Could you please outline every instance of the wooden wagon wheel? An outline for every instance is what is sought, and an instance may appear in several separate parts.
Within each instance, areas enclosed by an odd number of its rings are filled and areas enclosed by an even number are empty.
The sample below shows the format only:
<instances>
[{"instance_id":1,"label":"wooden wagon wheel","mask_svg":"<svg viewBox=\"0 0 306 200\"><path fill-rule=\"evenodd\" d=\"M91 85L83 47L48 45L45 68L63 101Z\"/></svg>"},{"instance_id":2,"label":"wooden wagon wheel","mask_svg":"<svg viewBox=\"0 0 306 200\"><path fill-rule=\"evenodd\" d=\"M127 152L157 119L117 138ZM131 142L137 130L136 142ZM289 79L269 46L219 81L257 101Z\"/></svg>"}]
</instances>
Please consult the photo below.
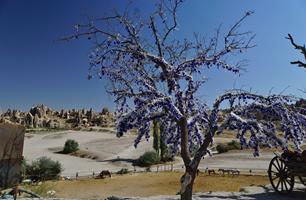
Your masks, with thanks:
<instances>
[{"instance_id":1,"label":"wooden wagon wheel","mask_svg":"<svg viewBox=\"0 0 306 200\"><path fill-rule=\"evenodd\" d=\"M282 160L277 156L271 160L271 161L269 165L268 173L271 184L273 188L276 192L283 193L287 193L291 192L294 186L294 177L290 172L288 168Z\"/></svg>"},{"instance_id":2,"label":"wooden wagon wheel","mask_svg":"<svg viewBox=\"0 0 306 200\"><path fill-rule=\"evenodd\" d=\"M306 186L306 177L302 176L299 176L300 182L304 185Z\"/></svg>"}]
</instances>

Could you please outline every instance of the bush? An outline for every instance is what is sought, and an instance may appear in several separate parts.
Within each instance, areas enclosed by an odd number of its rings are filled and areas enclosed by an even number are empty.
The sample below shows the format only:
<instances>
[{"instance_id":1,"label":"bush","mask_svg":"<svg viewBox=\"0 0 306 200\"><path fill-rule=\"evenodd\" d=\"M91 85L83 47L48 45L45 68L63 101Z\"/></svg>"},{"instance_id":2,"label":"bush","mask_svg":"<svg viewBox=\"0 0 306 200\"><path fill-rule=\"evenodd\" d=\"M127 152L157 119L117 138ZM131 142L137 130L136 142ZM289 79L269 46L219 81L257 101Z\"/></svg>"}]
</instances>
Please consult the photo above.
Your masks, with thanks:
<instances>
[{"instance_id":1,"label":"bush","mask_svg":"<svg viewBox=\"0 0 306 200\"><path fill-rule=\"evenodd\" d=\"M241 149L241 145L236 141L232 140L232 141L226 144L218 144L216 147L216 151L217 149L218 153L224 153L229 151L230 150L234 150Z\"/></svg>"},{"instance_id":2,"label":"bush","mask_svg":"<svg viewBox=\"0 0 306 200\"><path fill-rule=\"evenodd\" d=\"M226 144L219 144L216 146L216 150L219 152L217 153L224 153L228 151L228 148Z\"/></svg>"},{"instance_id":3,"label":"bush","mask_svg":"<svg viewBox=\"0 0 306 200\"><path fill-rule=\"evenodd\" d=\"M154 151L148 151L150 152L145 152L142 156L141 155L137 161L137 165L145 167L152 166L150 165L157 164L160 160L159 155Z\"/></svg>"},{"instance_id":4,"label":"bush","mask_svg":"<svg viewBox=\"0 0 306 200\"><path fill-rule=\"evenodd\" d=\"M79 146L78 142L77 142L74 140L68 139L65 143L63 151L63 153L68 154L68 153L77 152L75 151L79 150Z\"/></svg>"},{"instance_id":5,"label":"bush","mask_svg":"<svg viewBox=\"0 0 306 200\"><path fill-rule=\"evenodd\" d=\"M41 157L39 158L31 163L32 164L25 164L25 172L26 176L33 180L39 181L42 180L48 180L57 179L59 176L62 170L62 166L61 165L58 161L54 161L49 158L45 157Z\"/></svg>"}]
</instances>

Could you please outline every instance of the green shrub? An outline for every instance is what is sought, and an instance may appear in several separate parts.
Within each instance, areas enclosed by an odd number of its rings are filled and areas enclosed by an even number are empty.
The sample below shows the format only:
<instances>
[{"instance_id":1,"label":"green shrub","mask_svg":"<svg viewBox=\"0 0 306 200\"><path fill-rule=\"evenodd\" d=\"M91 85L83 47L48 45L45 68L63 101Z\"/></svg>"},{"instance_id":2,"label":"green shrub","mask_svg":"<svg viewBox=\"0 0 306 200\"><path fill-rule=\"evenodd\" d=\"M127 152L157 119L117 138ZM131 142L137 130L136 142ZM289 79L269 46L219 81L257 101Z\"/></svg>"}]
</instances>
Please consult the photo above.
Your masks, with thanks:
<instances>
[{"instance_id":1,"label":"green shrub","mask_svg":"<svg viewBox=\"0 0 306 200\"><path fill-rule=\"evenodd\" d=\"M140 156L137 162L137 165L146 167L150 166L154 164L157 164L160 160L159 156L158 156L157 152L153 151L148 151L150 152L146 152L141 156Z\"/></svg>"},{"instance_id":2,"label":"green shrub","mask_svg":"<svg viewBox=\"0 0 306 200\"><path fill-rule=\"evenodd\" d=\"M234 150L241 149L241 145L236 141L232 140L232 141L226 144L218 144L216 147L216 151L217 149L218 153L224 153L229 151L230 150Z\"/></svg>"},{"instance_id":3,"label":"green shrub","mask_svg":"<svg viewBox=\"0 0 306 200\"><path fill-rule=\"evenodd\" d=\"M41 157L39 158L31 163L32 164L24 164L25 168L25 175L30 178L32 179L39 180L48 180L57 179L59 176L62 170L62 166L61 165L58 161L54 161L49 158L45 157Z\"/></svg>"},{"instance_id":4,"label":"green shrub","mask_svg":"<svg viewBox=\"0 0 306 200\"><path fill-rule=\"evenodd\" d=\"M219 144L216 146L216 150L219 152L217 153L224 153L228 151L229 150L226 144Z\"/></svg>"},{"instance_id":5,"label":"green shrub","mask_svg":"<svg viewBox=\"0 0 306 200\"><path fill-rule=\"evenodd\" d=\"M77 142L74 140L68 139L65 143L63 151L63 153L68 154L68 153L77 152L75 151L79 150L79 146L78 142Z\"/></svg>"}]
</instances>

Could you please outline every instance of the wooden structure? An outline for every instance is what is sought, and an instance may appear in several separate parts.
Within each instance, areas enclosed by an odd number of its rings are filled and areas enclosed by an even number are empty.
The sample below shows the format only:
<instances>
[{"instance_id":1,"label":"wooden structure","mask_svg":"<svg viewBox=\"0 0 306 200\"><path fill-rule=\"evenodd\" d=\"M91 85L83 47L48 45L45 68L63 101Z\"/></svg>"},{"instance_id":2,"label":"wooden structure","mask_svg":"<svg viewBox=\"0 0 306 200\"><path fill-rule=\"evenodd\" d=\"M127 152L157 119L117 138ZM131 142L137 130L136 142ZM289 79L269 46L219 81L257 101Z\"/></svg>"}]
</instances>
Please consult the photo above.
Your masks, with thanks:
<instances>
[{"instance_id":1,"label":"wooden structure","mask_svg":"<svg viewBox=\"0 0 306 200\"><path fill-rule=\"evenodd\" d=\"M19 182L21 178L21 165L23 157L24 134L24 128L25 127L11 124L7 124L3 123L5 124L0 124L0 191L8 188L16 186Z\"/></svg>"},{"instance_id":2,"label":"wooden structure","mask_svg":"<svg viewBox=\"0 0 306 200\"><path fill-rule=\"evenodd\" d=\"M274 190L279 193L288 193L292 191L295 183L295 179L299 179L301 183L305 185L306 187L306 162L301 160L302 161L292 160L288 159L281 155L275 154L276 155L271 161L269 165L268 171L269 179Z\"/></svg>"}]
</instances>

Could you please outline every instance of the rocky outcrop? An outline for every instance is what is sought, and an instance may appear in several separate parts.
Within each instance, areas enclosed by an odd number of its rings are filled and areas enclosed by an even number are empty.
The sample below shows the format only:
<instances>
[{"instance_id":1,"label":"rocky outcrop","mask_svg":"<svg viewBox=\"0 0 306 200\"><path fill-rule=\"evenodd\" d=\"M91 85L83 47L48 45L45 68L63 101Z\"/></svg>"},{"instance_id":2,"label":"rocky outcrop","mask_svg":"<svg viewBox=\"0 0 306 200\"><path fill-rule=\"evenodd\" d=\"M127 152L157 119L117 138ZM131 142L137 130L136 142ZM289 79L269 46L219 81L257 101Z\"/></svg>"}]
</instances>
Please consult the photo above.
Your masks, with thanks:
<instances>
[{"instance_id":1,"label":"rocky outcrop","mask_svg":"<svg viewBox=\"0 0 306 200\"><path fill-rule=\"evenodd\" d=\"M25 125L30 128L33 128L34 124L34 119L33 115L29 112L28 112L25 117L24 120L24 125Z\"/></svg>"},{"instance_id":2,"label":"rocky outcrop","mask_svg":"<svg viewBox=\"0 0 306 200\"><path fill-rule=\"evenodd\" d=\"M101 112L96 112L92 109L87 110L85 109L78 109L67 110L63 109L59 111L55 111L42 104L42 105L35 106L30 109L29 112L22 112L17 110L13 110L9 109L4 113L0 115L0 122L6 122L18 124L21 124L28 128L64 128L87 127L96 126L105 127L114 126L114 119L112 114L107 108L103 108Z\"/></svg>"}]
</instances>

